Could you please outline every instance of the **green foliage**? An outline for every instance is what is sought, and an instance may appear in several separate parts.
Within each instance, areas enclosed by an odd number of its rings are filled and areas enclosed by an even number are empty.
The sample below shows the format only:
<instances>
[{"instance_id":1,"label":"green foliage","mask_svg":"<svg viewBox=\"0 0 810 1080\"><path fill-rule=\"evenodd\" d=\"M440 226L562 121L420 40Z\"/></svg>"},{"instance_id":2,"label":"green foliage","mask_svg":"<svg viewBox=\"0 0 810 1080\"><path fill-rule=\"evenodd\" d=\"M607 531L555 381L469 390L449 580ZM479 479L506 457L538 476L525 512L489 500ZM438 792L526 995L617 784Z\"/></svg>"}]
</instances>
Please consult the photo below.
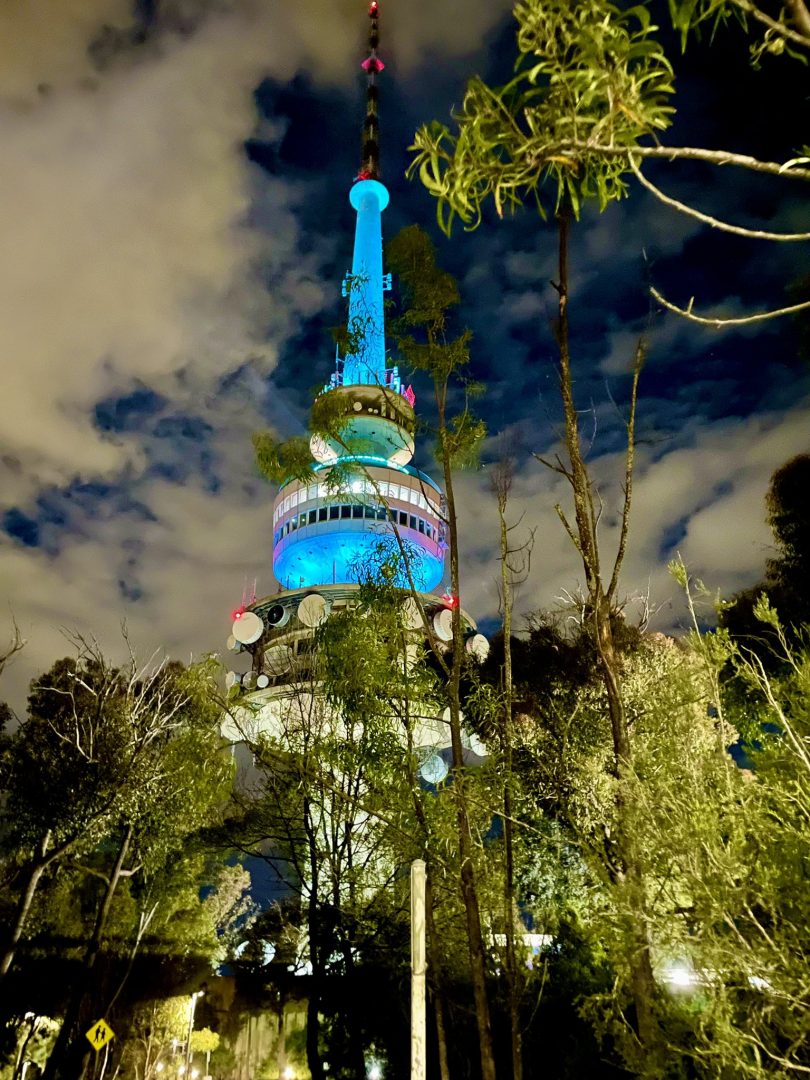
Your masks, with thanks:
<instances>
[{"instance_id":1,"label":"green foliage","mask_svg":"<svg viewBox=\"0 0 810 1080\"><path fill-rule=\"evenodd\" d=\"M532 198L543 215L565 203L578 215L583 201L595 197L601 208L626 194L631 151L642 139L669 127L674 110L668 101L674 90L672 71L645 4L623 9L604 0L571 4L564 0L522 0L515 8L518 50L517 75L505 86L495 90L476 77L469 82L457 120L457 135L438 122L419 130L415 138L413 165L425 187L436 197L439 225L448 233L456 215L471 229L480 223L484 202L492 195L499 216ZM605 157L595 147L611 147L611 156Z\"/></svg>"},{"instance_id":2,"label":"green foliage","mask_svg":"<svg viewBox=\"0 0 810 1080\"><path fill-rule=\"evenodd\" d=\"M192 1053L200 1053L202 1054L211 1053L219 1048L220 1042L220 1035L207 1027L203 1027L192 1032L191 1041L191 1047Z\"/></svg>"},{"instance_id":3,"label":"green foliage","mask_svg":"<svg viewBox=\"0 0 810 1080\"><path fill-rule=\"evenodd\" d=\"M312 458L309 441L306 437L297 437L284 441L277 440L268 432L253 434L253 442L258 469L266 479L275 484L282 484L292 479L305 480L311 475Z\"/></svg>"}]
</instances>

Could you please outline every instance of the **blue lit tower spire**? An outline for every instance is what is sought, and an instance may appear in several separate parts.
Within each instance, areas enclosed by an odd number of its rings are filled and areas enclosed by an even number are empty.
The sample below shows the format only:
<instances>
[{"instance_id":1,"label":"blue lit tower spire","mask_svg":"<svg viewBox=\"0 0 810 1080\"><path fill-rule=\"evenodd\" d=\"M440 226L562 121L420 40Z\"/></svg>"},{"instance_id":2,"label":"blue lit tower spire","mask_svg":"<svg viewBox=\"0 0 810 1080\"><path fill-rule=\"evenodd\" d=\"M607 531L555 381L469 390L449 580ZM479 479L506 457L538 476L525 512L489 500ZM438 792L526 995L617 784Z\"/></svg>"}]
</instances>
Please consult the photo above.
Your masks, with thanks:
<instances>
[{"instance_id":1,"label":"blue lit tower spire","mask_svg":"<svg viewBox=\"0 0 810 1080\"><path fill-rule=\"evenodd\" d=\"M391 535L395 527L413 555L411 569L418 588L429 592L442 580L445 547L440 488L428 476L410 465L414 449L414 396L410 387L402 388L397 367L387 365L385 346L384 291L390 287L390 275L383 275L381 215L389 201L389 193L379 178L377 75L385 68L377 53L379 38L379 0L370 0L369 54L362 64L368 80L361 166L348 197L357 214L352 268L344 281L344 295L348 296L347 355L337 357L336 370L323 391L347 418L335 438L312 437L310 446L314 461L310 480L291 479L283 485L274 502L274 576L288 591L356 582L366 556L379 547L381 535ZM329 473L337 464L350 479L338 485L328 483Z\"/></svg>"},{"instance_id":2,"label":"blue lit tower spire","mask_svg":"<svg viewBox=\"0 0 810 1080\"><path fill-rule=\"evenodd\" d=\"M357 214L352 269L343 287L349 298L348 328L350 345L343 363L343 380L345 384L384 384L386 370L385 349L383 293L387 281L383 278L381 216L389 201L389 192L379 180L379 135L377 74L385 68L377 54L379 9L377 0L372 0L370 7L369 55L361 64L367 76L366 115L364 127L361 167L350 195L350 201Z\"/></svg>"}]
</instances>

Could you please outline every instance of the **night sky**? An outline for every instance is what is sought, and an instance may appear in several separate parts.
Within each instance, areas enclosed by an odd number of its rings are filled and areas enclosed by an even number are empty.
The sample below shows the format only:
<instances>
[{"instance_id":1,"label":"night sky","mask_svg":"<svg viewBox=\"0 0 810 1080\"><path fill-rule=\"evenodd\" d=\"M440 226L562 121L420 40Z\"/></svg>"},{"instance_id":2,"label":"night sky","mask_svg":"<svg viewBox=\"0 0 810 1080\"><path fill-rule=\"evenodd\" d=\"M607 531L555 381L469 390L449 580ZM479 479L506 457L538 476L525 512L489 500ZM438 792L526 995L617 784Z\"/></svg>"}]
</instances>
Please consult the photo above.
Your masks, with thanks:
<instances>
[{"instance_id":1,"label":"night sky","mask_svg":"<svg viewBox=\"0 0 810 1080\"><path fill-rule=\"evenodd\" d=\"M335 353L328 330L344 318L339 283L351 260L353 215L346 196L358 166L364 88L359 66L367 24L364 0L307 3L78 0L7 0L0 12L0 109L4 166L0 173L2 413L0 432L0 561L5 624L15 617L29 645L7 672L0 694L20 708L29 679L67 651L63 629L93 634L112 657L122 652L121 623L141 656L164 650L180 659L222 648L245 585L271 593L272 489L255 474L249 436L268 425L284 436L303 432L312 389L330 374ZM636 338L647 329L650 354L641 389L637 488L624 591L631 597L649 592L659 626L678 627L683 609L664 566L677 550L710 587L729 593L758 579L771 549L762 503L771 471L791 456L810 449L810 368L798 325L788 319L724 333L692 326L650 307L648 283L708 314L737 315L791 302L788 290L810 271L807 244L766 244L713 233L637 190L602 215L588 211L574 230L572 318L579 400L605 507L603 539L610 546L619 496L621 415ZM553 453L560 433L552 335L555 228L530 212L445 240L434 230L434 205L420 186L403 178L413 130L431 118L447 119L471 73L501 81L509 75L514 35L508 4L485 0L387 0L382 12L382 168L393 200L383 219L386 236L414 221L433 229L444 264L461 279L460 320L474 331L472 373L489 387L481 406L492 436L485 457L497 457L503 434L517 461L512 514L535 539L531 573L518 598L522 612L549 605L577 587L578 563L553 511L566 490L532 455ZM806 69L794 61L769 59L752 72L743 36L734 30L713 46L696 45L676 61L678 118L666 142L733 149L781 161L806 140L810 110ZM647 173L667 192L738 223L775 230L808 231L806 184L658 162ZM464 606L488 626L497 614L494 505L484 471L460 476ZM428 387L416 378L417 405L429 419ZM435 472L425 437L417 463Z\"/></svg>"}]
</instances>

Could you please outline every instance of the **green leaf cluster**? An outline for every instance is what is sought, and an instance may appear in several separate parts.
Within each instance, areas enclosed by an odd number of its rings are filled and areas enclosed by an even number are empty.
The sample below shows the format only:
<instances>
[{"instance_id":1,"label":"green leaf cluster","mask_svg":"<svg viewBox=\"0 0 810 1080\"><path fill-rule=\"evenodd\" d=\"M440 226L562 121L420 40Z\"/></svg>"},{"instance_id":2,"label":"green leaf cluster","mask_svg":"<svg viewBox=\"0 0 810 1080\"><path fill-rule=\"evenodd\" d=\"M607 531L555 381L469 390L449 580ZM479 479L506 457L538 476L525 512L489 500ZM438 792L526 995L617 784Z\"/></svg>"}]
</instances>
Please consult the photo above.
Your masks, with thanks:
<instances>
[{"instance_id":1,"label":"green leaf cluster","mask_svg":"<svg viewBox=\"0 0 810 1080\"><path fill-rule=\"evenodd\" d=\"M518 58L516 76L502 88L491 88L478 77L469 81L457 120L457 134L437 121L416 132L411 169L437 199L438 224L448 234L456 215L471 229L480 224L484 203L491 195L498 215L515 210L530 196L543 216L565 204L578 215L584 201L595 198L601 208L626 195L632 150L643 139L667 129L673 118L674 75L645 5L622 8L605 0L585 0L574 5L564 0L522 0L516 6ZM598 152L600 146L612 149L609 158Z\"/></svg>"}]
</instances>

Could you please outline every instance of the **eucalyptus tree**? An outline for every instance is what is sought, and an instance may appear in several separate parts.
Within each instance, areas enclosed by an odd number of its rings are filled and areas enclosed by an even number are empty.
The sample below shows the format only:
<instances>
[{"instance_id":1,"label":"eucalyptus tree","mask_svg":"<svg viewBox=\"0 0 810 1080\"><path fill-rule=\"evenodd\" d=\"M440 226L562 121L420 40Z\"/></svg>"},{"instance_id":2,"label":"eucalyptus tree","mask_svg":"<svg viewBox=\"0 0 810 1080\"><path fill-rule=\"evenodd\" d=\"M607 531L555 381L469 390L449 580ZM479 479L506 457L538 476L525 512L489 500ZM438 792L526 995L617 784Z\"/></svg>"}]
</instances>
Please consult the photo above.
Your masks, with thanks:
<instances>
[{"instance_id":1,"label":"eucalyptus tree","mask_svg":"<svg viewBox=\"0 0 810 1080\"><path fill-rule=\"evenodd\" d=\"M390 770L392 735L381 725L362 721L356 710L338 711L322 686L328 650L319 633L311 649L295 658L286 695L278 700L273 731L254 729L249 704L234 712L253 757L252 777L234 794L235 810L228 832L240 849L269 862L300 903L302 930L295 960L308 975L306 1055L312 1077L324 1076L324 1041L329 1034L328 1059L333 1073L342 1075L341 1055L348 1060L346 1076L365 1073L361 1018L354 993L330 994L330 985L340 976L349 987L356 985L358 949L369 906L390 886L395 867L380 857L380 820L384 813L378 804L371 805L369 790L383 787L379 775Z\"/></svg>"},{"instance_id":2,"label":"eucalyptus tree","mask_svg":"<svg viewBox=\"0 0 810 1080\"><path fill-rule=\"evenodd\" d=\"M589 0L573 5L564 0L519 0L514 10L518 26L516 74L504 87L491 87L478 77L469 81L458 116L457 134L437 121L416 133L416 166L426 187L438 198L439 224L448 231L455 215L472 228L480 222L484 203L491 197L499 215L531 200L543 216L568 205L577 216L585 200L594 199L601 209L628 194L633 180L670 208L715 229L750 239L789 243L810 240L810 232L773 232L729 223L665 194L641 171L646 162L698 161L727 171L729 167L772 178L772 182L810 181L810 147L802 145L788 161L769 161L722 148L669 145L661 142L675 115L675 82L672 65L653 20L655 8L651 0L625 8L605 0ZM735 18L750 29L765 27L763 39L752 46L754 54L789 52L805 63L810 57L810 21L805 0L794 0L770 14L749 0L670 0L671 20L683 43L711 22L713 29ZM667 299L654 287L650 293L665 309L714 328L744 324L808 310L810 300L740 318L706 318Z\"/></svg>"},{"instance_id":3,"label":"eucalyptus tree","mask_svg":"<svg viewBox=\"0 0 810 1080\"><path fill-rule=\"evenodd\" d=\"M687 593L693 624L686 646L701 664L716 725L740 731L745 766L719 778L714 796L703 803L710 813L690 813L689 787L671 792L670 814L662 818L659 846L677 864L681 891L674 921L684 962L679 972L682 1032L675 1042L681 1055L711 1076L765 1077L802 1075L810 1063L810 967L806 947L806 928L810 912L806 876L810 847L810 660L807 637L791 639L765 595L756 602L755 613L781 656L776 675L768 670L758 653L732 640L725 629L705 633L702 604L715 602L680 562L672 566L674 574ZM747 688L746 695L728 693L727 671L730 665Z\"/></svg>"},{"instance_id":4,"label":"eucalyptus tree","mask_svg":"<svg viewBox=\"0 0 810 1080\"><path fill-rule=\"evenodd\" d=\"M102 882L94 898L92 920L84 941L81 966L71 986L63 1022L47 1066L47 1075L74 1075L80 1044L74 1041L82 1012L92 1008L103 1014L109 1004L94 976L115 899L123 882L128 881L133 898L141 905L138 923L129 951L130 966L160 903L153 891L157 880L193 832L210 821L227 796L231 767L220 748L219 714L213 702L210 663L185 669L178 665L139 666L133 656L125 667L110 666L96 646L79 639L76 657L60 661L31 687L27 718L16 733L5 760L7 839L10 861L19 867L20 884L16 912L5 954L5 971L9 969L43 874L58 863L71 873Z\"/></svg>"}]
</instances>

